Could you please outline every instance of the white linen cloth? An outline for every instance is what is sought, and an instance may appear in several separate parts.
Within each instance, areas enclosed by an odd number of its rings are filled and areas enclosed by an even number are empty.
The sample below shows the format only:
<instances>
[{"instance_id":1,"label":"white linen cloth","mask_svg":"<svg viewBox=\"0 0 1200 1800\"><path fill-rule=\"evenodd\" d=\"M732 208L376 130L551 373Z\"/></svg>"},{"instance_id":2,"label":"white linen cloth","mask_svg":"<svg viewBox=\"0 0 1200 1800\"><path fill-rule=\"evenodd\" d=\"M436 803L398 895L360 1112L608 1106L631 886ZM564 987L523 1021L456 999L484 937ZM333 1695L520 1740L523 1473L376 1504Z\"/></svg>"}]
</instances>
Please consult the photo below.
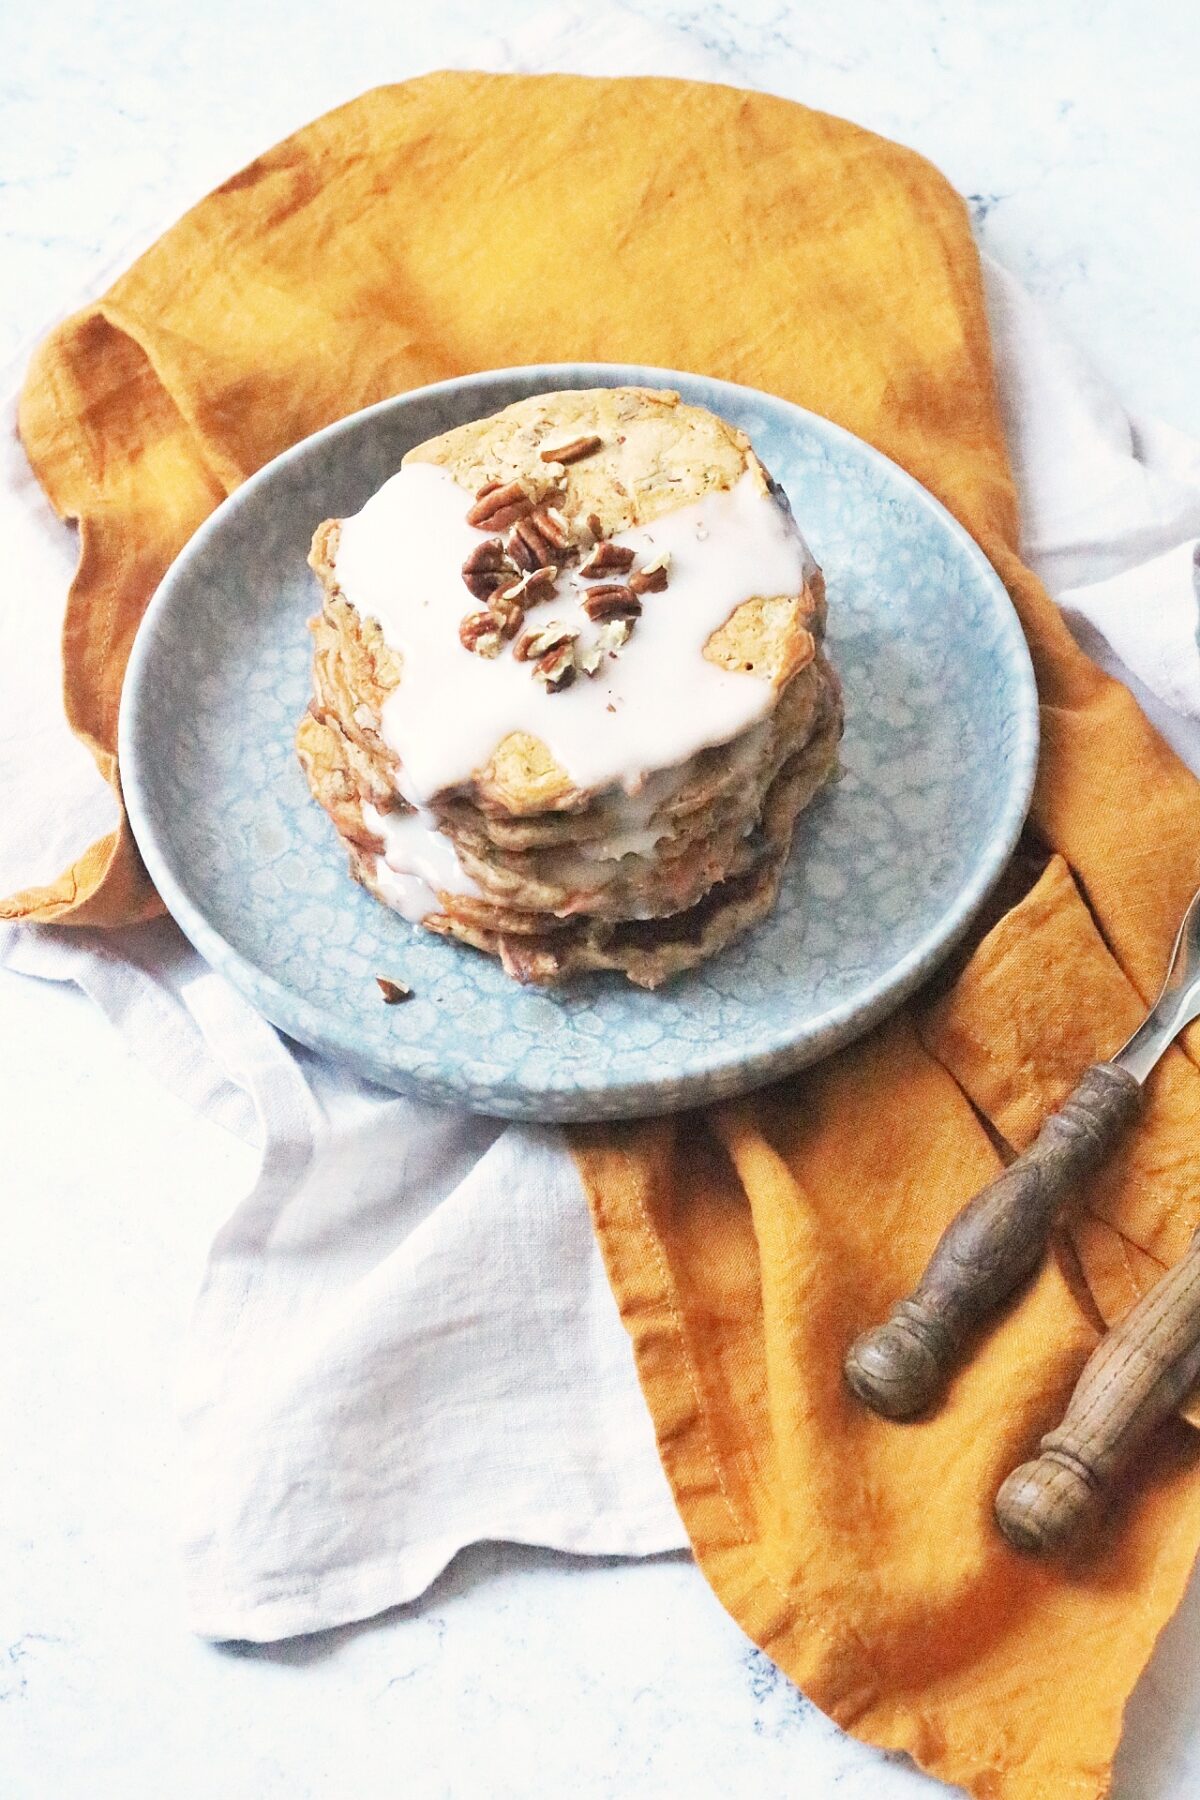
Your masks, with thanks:
<instances>
[{"instance_id":1,"label":"white linen cloth","mask_svg":"<svg viewBox=\"0 0 1200 1800\"><path fill-rule=\"evenodd\" d=\"M260 1175L214 1241L184 1352L181 1384L184 1547L192 1629L211 1637L266 1640L357 1619L418 1595L461 1546L489 1537L586 1552L639 1555L686 1543L658 1461L628 1348L592 1237L584 1195L559 1133L469 1118L388 1095L279 1038L164 922L112 934L12 928L0 933L0 962L23 974L78 983L175 1090L231 1131L261 1141ZM1200 447L1164 425L1132 417L1011 276L984 264L1008 434L1023 501L1024 551L1094 653L1126 678L1193 767L1200 771L1200 659L1193 557L1200 531ZM111 798L60 716L57 629L74 559L73 534L54 520L16 445L11 401L0 447L0 529L23 578L2 590L4 641L18 648L0 662L0 892L52 877L113 819ZM568 7L512 42L480 49L474 65L721 77L722 67L692 42L619 10L597 15Z\"/></svg>"}]
</instances>

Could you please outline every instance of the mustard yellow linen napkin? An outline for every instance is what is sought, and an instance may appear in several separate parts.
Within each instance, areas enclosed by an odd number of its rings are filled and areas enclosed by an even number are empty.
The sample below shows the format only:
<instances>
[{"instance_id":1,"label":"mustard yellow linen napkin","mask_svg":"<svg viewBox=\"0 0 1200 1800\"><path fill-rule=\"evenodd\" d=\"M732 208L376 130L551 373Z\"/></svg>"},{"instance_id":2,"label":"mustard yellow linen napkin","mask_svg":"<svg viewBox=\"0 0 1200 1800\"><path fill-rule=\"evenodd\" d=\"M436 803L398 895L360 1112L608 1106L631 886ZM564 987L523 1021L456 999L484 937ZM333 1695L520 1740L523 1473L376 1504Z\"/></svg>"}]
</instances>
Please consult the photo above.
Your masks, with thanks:
<instances>
[{"instance_id":1,"label":"mustard yellow linen napkin","mask_svg":"<svg viewBox=\"0 0 1200 1800\"><path fill-rule=\"evenodd\" d=\"M757 93L672 81L442 74L365 95L273 149L197 206L96 303L58 328L34 359L22 404L22 432L32 463L59 513L81 523L81 562L68 607L64 653L67 714L114 786L117 703L131 636L161 573L201 519L252 470L313 429L388 394L475 368L571 359L662 363L759 386L822 412L879 446L929 487L978 539L1010 589L1036 662L1045 738L1031 825L1041 872L938 992L805 1077L701 1117L575 1132L576 1151L673 1490L702 1569L740 1624L841 1724L992 1800L1048 1800L1105 1793L1126 1697L1183 1589L1200 1540L1200 1464L1185 1426L1164 1432L1101 1541L1066 1567L1022 1562L1000 1539L989 1518L994 1487L1057 1417L1097 1331L1181 1253L1200 1214L1200 1082L1189 1050L1173 1050L1155 1075L1145 1120L1087 1197L1056 1255L987 1340L936 1419L901 1429L851 1403L839 1378L845 1342L912 1282L951 1212L998 1166L995 1139L1020 1148L1090 1060L1115 1048L1160 976L1177 918L1200 879L1200 790L1121 689L1085 660L1017 553L1016 505L996 405L978 266L963 204L928 163L847 123ZM0 903L1 915L68 923L124 923L158 906L125 823L53 884Z\"/></svg>"}]
</instances>

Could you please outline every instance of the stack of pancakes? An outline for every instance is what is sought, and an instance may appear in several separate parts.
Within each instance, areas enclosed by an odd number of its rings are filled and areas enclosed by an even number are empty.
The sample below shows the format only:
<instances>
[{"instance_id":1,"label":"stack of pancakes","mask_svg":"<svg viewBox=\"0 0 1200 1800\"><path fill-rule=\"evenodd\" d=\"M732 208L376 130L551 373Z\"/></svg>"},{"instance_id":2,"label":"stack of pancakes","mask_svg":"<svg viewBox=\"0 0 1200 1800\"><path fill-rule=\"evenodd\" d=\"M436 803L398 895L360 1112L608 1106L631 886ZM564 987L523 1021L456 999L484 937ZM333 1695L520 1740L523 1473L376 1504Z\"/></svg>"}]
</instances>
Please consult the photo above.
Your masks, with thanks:
<instances>
[{"instance_id":1,"label":"stack of pancakes","mask_svg":"<svg viewBox=\"0 0 1200 1800\"><path fill-rule=\"evenodd\" d=\"M764 504L780 510L800 550L793 593L757 593L748 569L742 598L696 652L737 682L754 682L751 723L726 742L705 742L702 720L681 761L581 786L543 738L515 719L482 763L437 791L415 794L402 756L405 670L404 634L359 609L338 578L342 522L329 520L316 531L310 561L324 588L324 607L314 622L314 696L296 742L309 785L348 847L353 874L385 903L398 903L389 827L402 819L446 841L434 866L455 871L442 885L426 863L417 916L425 928L495 955L518 980L550 985L585 970L611 969L648 988L701 962L770 912L799 814L834 771L842 717L838 682L823 652L824 585L777 489L740 431L671 393L625 388L538 395L411 450L403 465L436 464L461 488L463 510L489 546L464 573L456 655L524 656L558 708L571 707L594 681L609 681L618 700L622 660L639 655L638 614L671 601L670 572L630 563L621 539L748 479ZM552 628L600 586L626 595L591 603L598 624L561 643ZM535 574L553 556L556 588ZM663 681L687 682L688 670L663 670Z\"/></svg>"}]
</instances>

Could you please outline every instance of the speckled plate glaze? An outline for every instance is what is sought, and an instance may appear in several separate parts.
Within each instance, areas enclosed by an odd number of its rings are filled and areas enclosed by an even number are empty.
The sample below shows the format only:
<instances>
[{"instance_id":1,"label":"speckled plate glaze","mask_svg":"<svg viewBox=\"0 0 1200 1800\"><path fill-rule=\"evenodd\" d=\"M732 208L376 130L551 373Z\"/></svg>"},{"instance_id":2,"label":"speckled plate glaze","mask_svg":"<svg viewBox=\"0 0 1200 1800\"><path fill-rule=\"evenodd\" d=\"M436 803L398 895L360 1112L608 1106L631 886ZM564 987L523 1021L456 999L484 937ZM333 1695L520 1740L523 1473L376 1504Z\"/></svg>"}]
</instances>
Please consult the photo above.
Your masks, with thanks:
<instances>
[{"instance_id":1,"label":"speckled plate glaze","mask_svg":"<svg viewBox=\"0 0 1200 1800\"><path fill-rule=\"evenodd\" d=\"M143 858L165 902L197 949L279 1028L392 1088L485 1112L543 1121L659 1113L744 1090L820 1058L879 1020L922 980L964 929L1015 845L1031 793L1037 750L1037 699L1027 650L1005 590L977 546L928 493L878 452L823 419L757 391L682 373L640 367L571 364L507 370L440 383L361 411L295 447L242 486L197 533L161 583L133 647L120 718L120 756L125 798ZM844 680L847 708L842 780L802 818L778 907L770 920L701 969L652 994L600 975L553 993L519 988L488 958L420 932L383 908L352 881L330 823L308 797L291 742L309 693L309 617L318 596L304 557L317 522L358 510L415 443L540 390L622 384L667 385L743 427L786 491L828 579L830 649ZM381 1004L375 975L403 977L416 996L401 1007Z\"/></svg>"}]
</instances>

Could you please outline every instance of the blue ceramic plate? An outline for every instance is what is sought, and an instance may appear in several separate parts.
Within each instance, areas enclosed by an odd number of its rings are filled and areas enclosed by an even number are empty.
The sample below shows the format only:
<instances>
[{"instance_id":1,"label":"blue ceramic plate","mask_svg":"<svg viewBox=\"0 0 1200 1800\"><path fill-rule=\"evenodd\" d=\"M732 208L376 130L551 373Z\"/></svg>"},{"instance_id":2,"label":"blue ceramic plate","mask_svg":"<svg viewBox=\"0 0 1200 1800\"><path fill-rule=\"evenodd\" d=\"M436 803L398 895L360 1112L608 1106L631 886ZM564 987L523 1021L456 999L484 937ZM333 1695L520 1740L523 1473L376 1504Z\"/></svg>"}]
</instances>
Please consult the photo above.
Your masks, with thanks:
<instances>
[{"instance_id":1,"label":"blue ceramic plate","mask_svg":"<svg viewBox=\"0 0 1200 1800\"><path fill-rule=\"evenodd\" d=\"M278 1027L390 1087L493 1114L547 1120L655 1113L734 1093L810 1063L864 1030L910 993L963 931L1014 847L1030 798L1037 748L1036 692L1026 647L1005 590L977 546L934 499L886 458L827 421L764 393L691 375L640 367L576 364L515 369L449 381L384 402L315 434L249 479L196 534L163 580L136 639L119 721L124 796L144 861L166 904L199 951ZM786 491L828 579L830 650L845 683L844 778L802 818L779 903L771 919L701 969L652 994L605 974L554 992L518 988L491 959L422 933L379 905L352 881L331 825L308 796L291 743L309 693L309 617L318 594L304 557L317 522L357 511L415 443L540 390L619 384L670 386L742 427ZM375 974L402 977L416 996L398 1008L381 1005Z\"/></svg>"}]
</instances>

